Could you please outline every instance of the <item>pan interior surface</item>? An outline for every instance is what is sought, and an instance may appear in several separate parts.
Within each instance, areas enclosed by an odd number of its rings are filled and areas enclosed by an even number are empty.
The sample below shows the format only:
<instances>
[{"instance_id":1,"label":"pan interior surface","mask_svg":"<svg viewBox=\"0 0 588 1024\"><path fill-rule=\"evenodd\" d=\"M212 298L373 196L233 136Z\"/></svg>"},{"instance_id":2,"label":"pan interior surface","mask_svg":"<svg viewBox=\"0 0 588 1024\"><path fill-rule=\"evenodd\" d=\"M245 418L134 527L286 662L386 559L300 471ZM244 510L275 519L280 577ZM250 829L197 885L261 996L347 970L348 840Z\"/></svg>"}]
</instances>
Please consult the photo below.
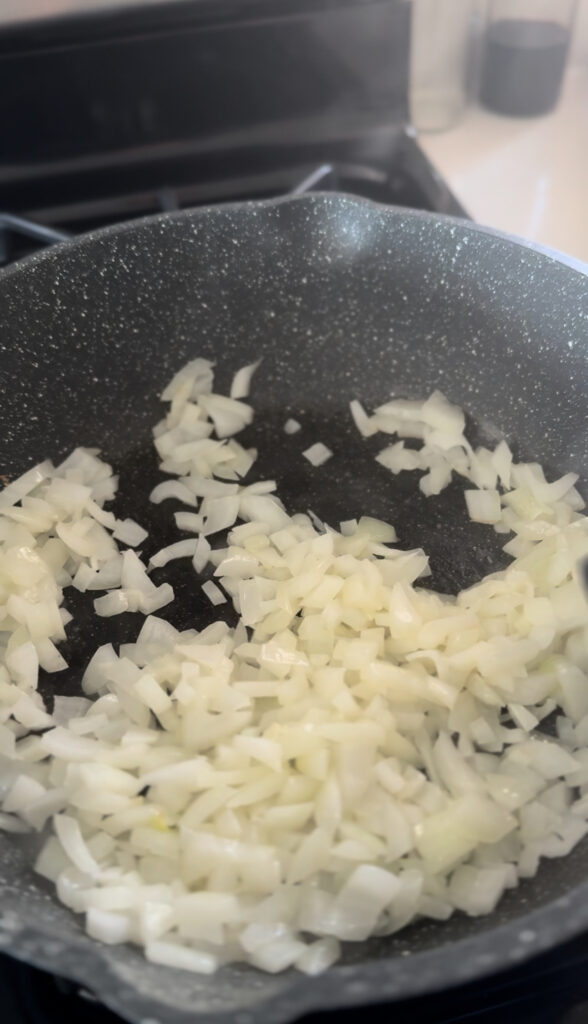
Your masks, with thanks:
<instances>
[{"instance_id":1,"label":"pan interior surface","mask_svg":"<svg viewBox=\"0 0 588 1024\"><path fill-rule=\"evenodd\" d=\"M394 523L402 547L422 546L431 555L432 586L450 594L507 563L498 536L466 519L462 487L455 483L437 497L424 499L411 473L393 477L372 459L386 439L360 439L347 406L357 396L369 409L391 395L421 399L437 387L471 415L471 439L493 443L504 436L519 457L542 462L549 474L574 470L588 481L588 279L556 260L463 222L386 208L336 195L315 195L271 203L245 204L165 215L94 234L12 267L0 277L0 471L12 478L43 458L59 459L77 445L98 446L121 478L115 511L135 518L150 531L145 556L177 538L170 504L151 506L148 491L160 480L150 430L163 413L157 396L173 373L197 354L216 360L218 389L226 389L235 370L263 356L250 397L257 417L242 439L260 449L253 478L274 478L289 512L311 510L330 524L368 513ZM288 1020L311 1008L410 995L466 980L552 945L588 923L588 848L582 843L568 858L544 863L536 879L509 893L493 916L476 920L457 915L447 923L419 923L392 938L349 947L340 966L314 981L293 975L267 976L235 965L208 979L147 964L137 949L97 947L31 871L31 846L0 834L0 948L81 981L128 1019L188 1020L193 1015L248 1024L259 1011L267 1022ZM91 596L66 594L66 606L75 613L63 649L70 671L43 684L46 692L75 693L85 665L98 644L134 640L142 620L137 614L99 621L92 613ZM173 581L177 600L160 613L180 628L204 626L213 616L192 570L177 564L154 575L155 582ZM300 453L315 441L323 441L335 454L323 467L312 469ZM301 421L302 431L287 437L282 427L289 416ZM520 934L533 935L522 951Z\"/></svg>"}]
</instances>

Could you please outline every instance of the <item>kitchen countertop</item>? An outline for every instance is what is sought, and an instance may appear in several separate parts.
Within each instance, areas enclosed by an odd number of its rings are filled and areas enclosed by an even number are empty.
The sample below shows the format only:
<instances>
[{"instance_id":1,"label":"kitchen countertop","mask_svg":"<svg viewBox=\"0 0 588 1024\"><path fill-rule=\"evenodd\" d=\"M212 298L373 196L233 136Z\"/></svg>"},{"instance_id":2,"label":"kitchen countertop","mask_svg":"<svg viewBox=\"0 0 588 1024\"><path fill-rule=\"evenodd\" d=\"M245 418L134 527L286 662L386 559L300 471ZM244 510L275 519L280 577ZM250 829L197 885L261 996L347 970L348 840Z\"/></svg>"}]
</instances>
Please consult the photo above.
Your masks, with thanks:
<instances>
[{"instance_id":1,"label":"kitchen countertop","mask_svg":"<svg viewBox=\"0 0 588 1024\"><path fill-rule=\"evenodd\" d=\"M588 67L575 67L568 71L559 105L552 114L535 119L505 118L473 104L456 127L441 133L420 135L421 146L476 222L509 232L557 249L588 263Z\"/></svg>"}]
</instances>

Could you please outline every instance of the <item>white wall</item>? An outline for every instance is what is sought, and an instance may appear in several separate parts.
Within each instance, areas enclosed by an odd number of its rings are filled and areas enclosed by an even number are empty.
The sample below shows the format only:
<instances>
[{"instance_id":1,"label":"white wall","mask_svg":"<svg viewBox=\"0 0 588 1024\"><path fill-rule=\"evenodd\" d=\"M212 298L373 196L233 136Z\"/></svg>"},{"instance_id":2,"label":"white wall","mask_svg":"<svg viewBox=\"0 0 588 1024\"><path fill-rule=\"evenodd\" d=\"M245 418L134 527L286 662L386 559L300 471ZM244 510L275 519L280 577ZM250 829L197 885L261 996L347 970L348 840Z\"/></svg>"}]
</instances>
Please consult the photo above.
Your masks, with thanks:
<instances>
[{"instance_id":1,"label":"white wall","mask_svg":"<svg viewBox=\"0 0 588 1024\"><path fill-rule=\"evenodd\" d=\"M588 64L588 0L578 0L578 7L572 42L572 46L570 58L571 63L576 65L581 64Z\"/></svg>"}]
</instances>

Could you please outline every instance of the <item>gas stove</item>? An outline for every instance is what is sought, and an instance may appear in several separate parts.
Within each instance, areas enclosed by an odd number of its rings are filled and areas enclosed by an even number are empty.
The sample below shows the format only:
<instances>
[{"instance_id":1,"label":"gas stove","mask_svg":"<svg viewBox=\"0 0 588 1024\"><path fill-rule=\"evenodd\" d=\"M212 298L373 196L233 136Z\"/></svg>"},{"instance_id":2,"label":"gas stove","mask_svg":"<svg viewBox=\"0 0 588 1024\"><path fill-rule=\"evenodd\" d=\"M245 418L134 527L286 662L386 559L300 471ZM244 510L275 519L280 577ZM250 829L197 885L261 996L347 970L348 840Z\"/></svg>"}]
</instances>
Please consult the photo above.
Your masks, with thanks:
<instances>
[{"instance_id":1,"label":"gas stove","mask_svg":"<svg viewBox=\"0 0 588 1024\"><path fill-rule=\"evenodd\" d=\"M298 150L290 163L285 153L266 154L263 166L259 161L249 169L242 161L236 173L227 177L210 172L204 177L190 176L190 167L175 159L165 163L165 167L144 166L142 180L133 178L133 189L121 190L119 177L117 192L105 190L105 182L95 178L95 186L81 195L57 200L48 183L40 182L28 194L21 183L10 188L0 188L0 200L5 208L19 213L0 213L0 263L10 262L34 251L40 246L60 241L73 235L135 217L207 204L262 199L317 190L343 192L381 203L422 209L464 217L467 213L426 157L410 127L382 132L372 155L357 145L309 147L307 152Z\"/></svg>"},{"instance_id":2,"label":"gas stove","mask_svg":"<svg viewBox=\"0 0 588 1024\"><path fill-rule=\"evenodd\" d=\"M347 192L382 202L465 216L465 212L426 158L408 122L408 64L411 5L401 0L186 0L131 6L122 3L84 16L62 15L0 28L0 117L4 131L0 161L1 259L17 258L43 243L133 217L202 204L271 197L314 188ZM78 6L75 0L60 0L54 6L64 12ZM15 222L15 215L35 223L38 229Z\"/></svg>"},{"instance_id":3,"label":"gas stove","mask_svg":"<svg viewBox=\"0 0 588 1024\"><path fill-rule=\"evenodd\" d=\"M78 17L66 15L73 3L60 0L61 15L0 28L0 115L3 127L0 187L0 262L5 264L47 245L98 227L157 212L205 204L265 198L314 190L337 190L379 202L466 217L466 212L425 156L408 121L407 97L410 5L403 0L184 0L180 2L121 5ZM450 1024L458 1021L488 1024L584 1024L588 1019L588 937L582 937L510 971L452 991L401 1003L372 1006L367 1011L377 1024L393 1017L397 1024ZM117 1024L118 1019L91 991L0 954L0 999L7 1024L52 1024L84 1019L89 1024ZM302 1024L356 1024L367 1008L307 1016Z\"/></svg>"}]
</instances>

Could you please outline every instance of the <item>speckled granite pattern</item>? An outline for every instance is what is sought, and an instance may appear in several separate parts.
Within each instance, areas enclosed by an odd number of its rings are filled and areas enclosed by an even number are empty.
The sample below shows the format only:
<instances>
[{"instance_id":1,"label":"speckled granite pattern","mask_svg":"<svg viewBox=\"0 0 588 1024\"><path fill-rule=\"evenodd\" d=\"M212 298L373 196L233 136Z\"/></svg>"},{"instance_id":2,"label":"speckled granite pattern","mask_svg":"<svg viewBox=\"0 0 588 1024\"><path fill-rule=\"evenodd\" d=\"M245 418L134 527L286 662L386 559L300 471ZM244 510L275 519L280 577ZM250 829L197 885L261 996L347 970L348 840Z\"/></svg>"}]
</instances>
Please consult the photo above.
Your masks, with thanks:
<instances>
[{"instance_id":1,"label":"speckled granite pattern","mask_svg":"<svg viewBox=\"0 0 588 1024\"><path fill-rule=\"evenodd\" d=\"M468 223L381 207L340 195L316 195L266 203L237 205L164 215L96 233L17 264L0 275L0 472L15 476L40 457L64 455L74 444L99 445L121 474L119 506L151 529L146 554L174 538L170 505L150 507L145 496L158 477L149 430L161 413L156 393L183 361L199 353L217 359L221 387L238 367L263 355L252 395L258 415L246 438L261 449L255 475L273 475L290 510L310 508L333 523L367 511L395 522L402 546L423 545L431 554L434 586L451 591L502 565L499 546L489 530L466 522L459 486L425 502L409 473L394 479L372 460L382 440L361 441L351 423L346 404L357 395L369 406L391 394L417 398L438 387L475 417L474 436L492 441L504 435L525 458L539 458L550 470L577 470L588 481L588 279L561 261ZM320 979L309 980L291 973L271 978L238 966L204 979L146 964L137 950L96 946L30 871L28 844L0 838L0 949L80 981L128 1020L183 1024L194 1017L219 1024L281 1023L313 1008L346 1005L440 989L519 961L588 926L588 846L582 845L567 860L547 862L536 879L508 895L494 916L477 922L458 915L449 924L419 923L394 938L348 948L344 962ZM141 618L130 615L96 623L85 598L67 598L76 615L65 650L72 669L56 682L60 692L74 692L81 671L96 643L133 638ZM190 570L172 572L178 599L164 612L177 626L204 624L211 612ZM323 440L336 454L323 468L313 470L300 453L315 440ZM287 438L281 427L290 415L302 422L302 432Z\"/></svg>"}]
</instances>

